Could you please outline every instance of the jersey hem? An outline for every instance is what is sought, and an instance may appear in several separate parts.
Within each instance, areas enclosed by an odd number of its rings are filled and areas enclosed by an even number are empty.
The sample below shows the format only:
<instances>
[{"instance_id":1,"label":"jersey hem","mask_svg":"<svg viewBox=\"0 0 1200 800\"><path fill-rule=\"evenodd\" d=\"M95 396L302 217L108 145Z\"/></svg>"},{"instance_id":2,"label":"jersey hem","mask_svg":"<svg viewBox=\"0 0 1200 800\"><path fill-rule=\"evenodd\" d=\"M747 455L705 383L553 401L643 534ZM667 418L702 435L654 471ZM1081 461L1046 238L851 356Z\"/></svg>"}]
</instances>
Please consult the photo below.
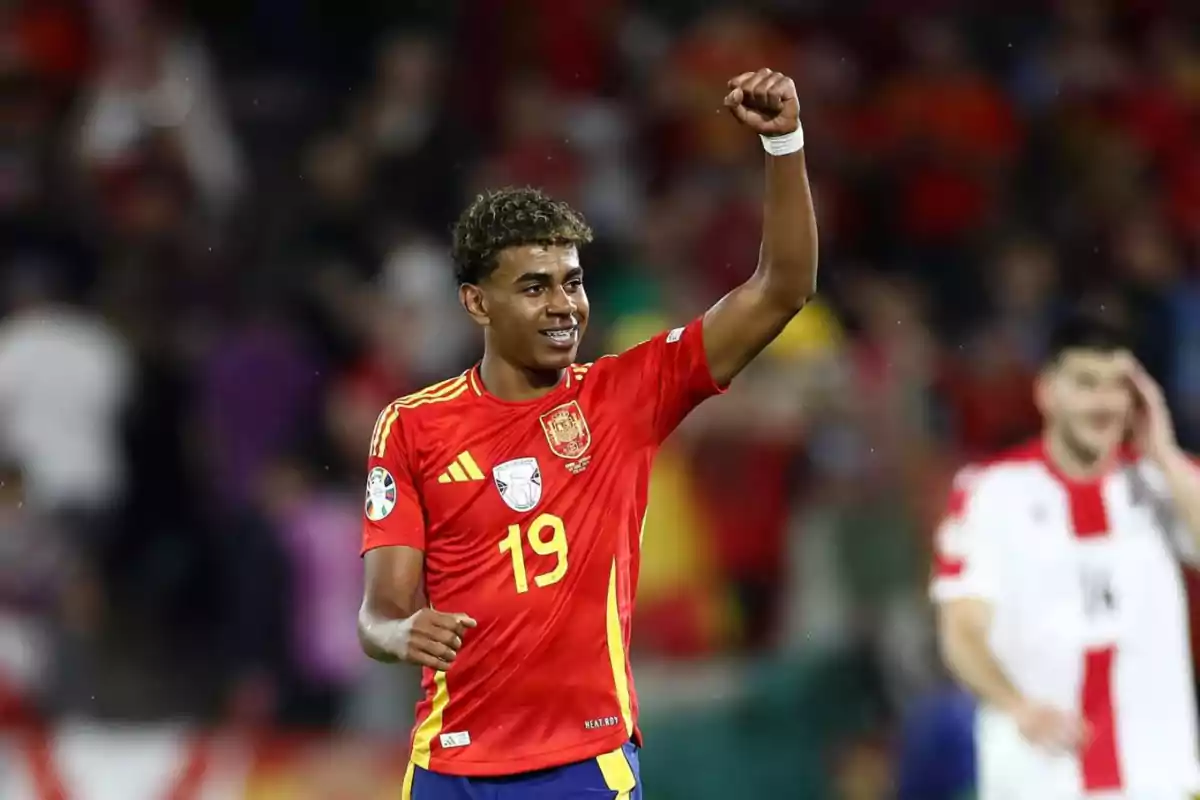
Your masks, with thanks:
<instances>
[{"instance_id":1,"label":"jersey hem","mask_svg":"<svg viewBox=\"0 0 1200 800\"><path fill-rule=\"evenodd\" d=\"M438 774L462 777L501 777L560 767L590 759L615 750L633 740L633 736L621 730L613 734L565 749L531 755L521 759L512 759L481 761L467 761L455 759L431 757L429 771Z\"/></svg>"},{"instance_id":2,"label":"jersey hem","mask_svg":"<svg viewBox=\"0 0 1200 800\"><path fill-rule=\"evenodd\" d=\"M424 553L425 549L425 545L417 545L412 543L398 542L372 542L371 544L363 546L360 550L360 558L364 557L370 551L386 547L406 547Z\"/></svg>"}]
</instances>

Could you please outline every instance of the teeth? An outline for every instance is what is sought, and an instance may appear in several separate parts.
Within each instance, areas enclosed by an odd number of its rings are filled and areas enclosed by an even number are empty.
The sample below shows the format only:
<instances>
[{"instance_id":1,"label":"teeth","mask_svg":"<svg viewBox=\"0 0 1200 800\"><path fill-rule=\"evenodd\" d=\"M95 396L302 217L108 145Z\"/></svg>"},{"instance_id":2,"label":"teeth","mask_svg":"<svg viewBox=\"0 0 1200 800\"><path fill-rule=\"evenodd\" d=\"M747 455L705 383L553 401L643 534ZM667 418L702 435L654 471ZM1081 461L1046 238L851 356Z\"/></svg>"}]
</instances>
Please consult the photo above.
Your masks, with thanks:
<instances>
[{"instance_id":1,"label":"teeth","mask_svg":"<svg viewBox=\"0 0 1200 800\"><path fill-rule=\"evenodd\" d=\"M548 331L545 333L549 338L560 341L567 341L572 337L574 332L573 329Z\"/></svg>"}]
</instances>

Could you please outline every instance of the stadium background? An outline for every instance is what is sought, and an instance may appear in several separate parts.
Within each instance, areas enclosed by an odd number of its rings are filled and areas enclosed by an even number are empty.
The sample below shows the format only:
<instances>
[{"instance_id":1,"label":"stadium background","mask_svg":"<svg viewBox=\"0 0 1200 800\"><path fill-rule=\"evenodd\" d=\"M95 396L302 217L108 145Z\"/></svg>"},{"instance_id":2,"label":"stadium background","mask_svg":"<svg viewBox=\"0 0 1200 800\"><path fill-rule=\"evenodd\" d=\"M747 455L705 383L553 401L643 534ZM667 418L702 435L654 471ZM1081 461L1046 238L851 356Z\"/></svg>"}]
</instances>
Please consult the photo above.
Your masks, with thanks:
<instances>
[{"instance_id":1,"label":"stadium background","mask_svg":"<svg viewBox=\"0 0 1200 800\"><path fill-rule=\"evenodd\" d=\"M759 232L760 146L719 111L725 79L764 64L796 77L822 231L821 296L727 395L699 411L666 446L655 473L634 649L645 716L647 798L965 798L970 790L969 704L937 668L924 592L929 538L953 468L1035 430L1029 391L1048 325L1072 297L1134 324L1141 357L1165 385L1186 443L1200 445L1200 5L1162 0L1091 1L815 0L477 0L473 2L280 0L0 0L0 721L0 798L395 798L416 676L366 662L354 641L363 463L374 416L388 400L467 366L478 346L456 307L445 233L460 204L482 186L535 183L581 206L600 235L585 257L595 321L584 355L616 350L696 314L752 270Z\"/></svg>"}]
</instances>

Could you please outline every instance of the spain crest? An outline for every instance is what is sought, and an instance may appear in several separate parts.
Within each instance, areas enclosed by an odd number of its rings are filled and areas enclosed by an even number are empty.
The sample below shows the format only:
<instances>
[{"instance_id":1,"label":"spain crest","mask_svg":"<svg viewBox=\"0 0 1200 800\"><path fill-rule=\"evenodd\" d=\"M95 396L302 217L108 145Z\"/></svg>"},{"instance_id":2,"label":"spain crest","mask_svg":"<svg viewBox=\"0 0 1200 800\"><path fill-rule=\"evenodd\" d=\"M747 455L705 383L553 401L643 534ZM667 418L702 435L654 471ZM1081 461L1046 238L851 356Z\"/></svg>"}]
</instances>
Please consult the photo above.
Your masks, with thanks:
<instances>
[{"instance_id":1,"label":"spain crest","mask_svg":"<svg viewBox=\"0 0 1200 800\"><path fill-rule=\"evenodd\" d=\"M551 451L557 456L570 460L578 459L587 451L591 443L591 433L577 400L556 407L539 418Z\"/></svg>"}]
</instances>

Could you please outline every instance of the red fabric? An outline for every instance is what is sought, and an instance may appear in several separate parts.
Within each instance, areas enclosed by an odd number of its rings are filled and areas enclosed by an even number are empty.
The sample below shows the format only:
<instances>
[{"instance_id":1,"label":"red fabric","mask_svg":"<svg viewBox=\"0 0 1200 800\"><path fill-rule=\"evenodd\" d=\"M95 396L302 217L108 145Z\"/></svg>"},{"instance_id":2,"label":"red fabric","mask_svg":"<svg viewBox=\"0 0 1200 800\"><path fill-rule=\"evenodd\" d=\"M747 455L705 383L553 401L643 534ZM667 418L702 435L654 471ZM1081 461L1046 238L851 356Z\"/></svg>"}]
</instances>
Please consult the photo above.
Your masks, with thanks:
<instances>
[{"instance_id":1,"label":"red fabric","mask_svg":"<svg viewBox=\"0 0 1200 800\"><path fill-rule=\"evenodd\" d=\"M1117 729L1112 688L1114 662L1117 656L1116 646L1086 651L1081 699L1082 715L1090 736L1080 752L1081 775L1084 789L1088 792L1119 790L1123 785L1116 734Z\"/></svg>"},{"instance_id":2,"label":"red fabric","mask_svg":"<svg viewBox=\"0 0 1200 800\"><path fill-rule=\"evenodd\" d=\"M1085 654L1080 704L1083 719L1089 734L1079 753L1082 778L1085 791L1120 790L1122 783L1117 736L1116 712L1113 696L1113 663L1118 653L1116 645L1088 650ZM1043 457L1051 471L1067 491L1073 532L1077 538L1088 539L1107 536L1110 531L1110 521L1103 495L1101 478L1083 481L1064 476L1042 449ZM1116 462L1128 460L1132 454L1124 451L1117 456Z\"/></svg>"},{"instance_id":3,"label":"red fabric","mask_svg":"<svg viewBox=\"0 0 1200 800\"><path fill-rule=\"evenodd\" d=\"M970 497L969 488L961 479L956 481L950 492L943 518L943 523L961 521L965 516ZM934 541L932 573L934 578L952 578L959 577L965 569L965 562L962 558L952 556L939 550L937 536Z\"/></svg>"},{"instance_id":4,"label":"red fabric","mask_svg":"<svg viewBox=\"0 0 1200 800\"><path fill-rule=\"evenodd\" d=\"M477 369L398 402L385 411L372 442L369 518L364 522L364 549L402 544L424 549L426 594L433 608L473 616L479 627L468 631L452 669L440 677L425 669L414 740L414 762L452 776L512 774L558 766L617 749L636 733L637 701L628 660L630 627L640 564L641 528L647 507L651 464L660 444L696 404L720 391L709 370L699 321L658 336L620 355L569 369L560 384L543 397L525 402L506 402L486 392ZM440 733L467 733L470 745L443 748ZM629 686L626 697L616 687L621 674Z\"/></svg>"},{"instance_id":5,"label":"red fabric","mask_svg":"<svg viewBox=\"0 0 1200 800\"><path fill-rule=\"evenodd\" d=\"M24 699L17 688L12 686L0 675L0 731L7 729L12 732L14 742L26 759L37 800L69 800L56 761L51 732Z\"/></svg>"},{"instance_id":6,"label":"red fabric","mask_svg":"<svg viewBox=\"0 0 1200 800\"><path fill-rule=\"evenodd\" d=\"M933 575L937 578L952 578L959 577L963 572L965 568L965 561L961 559L951 558L942 553L935 550L933 560Z\"/></svg>"}]
</instances>

